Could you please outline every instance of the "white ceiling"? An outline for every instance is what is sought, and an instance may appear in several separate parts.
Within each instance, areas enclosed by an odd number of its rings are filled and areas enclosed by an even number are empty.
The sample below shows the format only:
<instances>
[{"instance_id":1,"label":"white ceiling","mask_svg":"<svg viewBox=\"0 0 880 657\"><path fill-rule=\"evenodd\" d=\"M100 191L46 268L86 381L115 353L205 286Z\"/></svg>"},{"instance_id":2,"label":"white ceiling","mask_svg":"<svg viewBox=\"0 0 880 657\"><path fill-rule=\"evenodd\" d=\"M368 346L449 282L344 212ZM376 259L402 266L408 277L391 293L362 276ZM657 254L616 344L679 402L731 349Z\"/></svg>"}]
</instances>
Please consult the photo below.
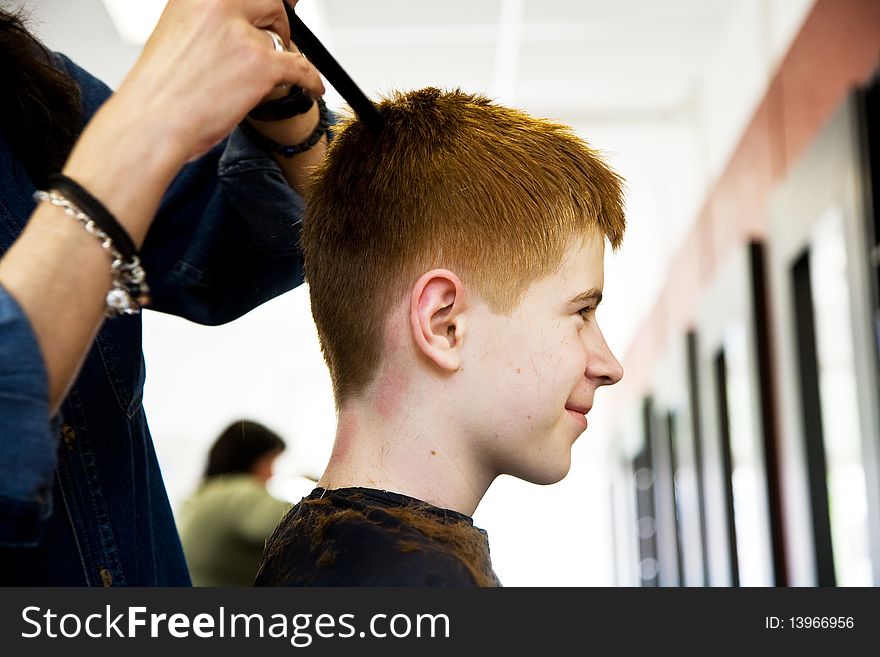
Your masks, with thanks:
<instances>
[{"instance_id":1,"label":"white ceiling","mask_svg":"<svg viewBox=\"0 0 880 657\"><path fill-rule=\"evenodd\" d=\"M711 53L743 4L726 0L532 0L448 0L444 2L400 0L301 0L297 11L332 50L340 62L364 89L373 95L394 88L413 88L430 84L480 90L507 103L515 103L530 111L575 122L584 118L622 120L659 116L680 110L699 89L713 60ZM139 50L122 42L101 0L34 0L26 3L39 21L38 31L55 48L80 52L88 68L100 71L115 87Z\"/></svg>"},{"instance_id":2,"label":"white ceiling","mask_svg":"<svg viewBox=\"0 0 880 657\"><path fill-rule=\"evenodd\" d=\"M603 0L544 0L540 2L520 0L455 0L440 2L327 0L313 3L321 12L319 23L340 62L360 84L371 91L387 89L391 84L406 88L435 84L479 90L542 115L552 114L573 123L585 117L616 120L662 115L679 110L699 87L711 61L709 55L738 6L726 0Z\"/></svg>"}]
</instances>

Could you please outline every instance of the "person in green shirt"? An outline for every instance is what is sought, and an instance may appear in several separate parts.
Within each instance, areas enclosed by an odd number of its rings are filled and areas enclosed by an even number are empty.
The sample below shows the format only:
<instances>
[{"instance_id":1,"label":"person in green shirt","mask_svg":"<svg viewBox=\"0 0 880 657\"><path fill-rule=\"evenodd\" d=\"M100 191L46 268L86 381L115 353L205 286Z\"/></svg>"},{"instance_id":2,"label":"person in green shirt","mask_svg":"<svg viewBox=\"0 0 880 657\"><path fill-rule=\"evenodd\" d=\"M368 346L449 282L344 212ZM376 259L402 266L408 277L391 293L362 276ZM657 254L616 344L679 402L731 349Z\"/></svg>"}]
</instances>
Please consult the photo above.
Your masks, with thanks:
<instances>
[{"instance_id":1,"label":"person in green shirt","mask_svg":"<svg viewBox=\"0 0 880 657\"><path fill-rule=\"evenodd\" d=\"M266 490L266 483L272 475L275 460L285 448L285 443L279 436L261 424L246 420L238 420L227 427L215 442L210 451L203 480L197 491L182 505L178 518L179 531L194 586L252 586L267 538L290 506L289 502L276 499Z\"/></svg>"}]
</instances>

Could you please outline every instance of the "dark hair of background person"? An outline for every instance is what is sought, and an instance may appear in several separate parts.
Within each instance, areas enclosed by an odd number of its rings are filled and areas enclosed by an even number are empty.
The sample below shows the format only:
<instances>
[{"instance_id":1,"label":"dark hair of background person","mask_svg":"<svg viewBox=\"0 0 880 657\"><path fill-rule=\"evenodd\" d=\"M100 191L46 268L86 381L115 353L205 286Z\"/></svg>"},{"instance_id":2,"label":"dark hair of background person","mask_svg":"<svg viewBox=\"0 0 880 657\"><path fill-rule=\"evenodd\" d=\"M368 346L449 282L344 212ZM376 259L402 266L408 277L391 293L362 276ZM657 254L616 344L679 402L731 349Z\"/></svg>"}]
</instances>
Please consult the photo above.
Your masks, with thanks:
<instances>
[{"instance_id":1,"label":"dark hair of background person","mask_svg":"<svg viewBox=\"0 0 880 657\"><path fill-rule=\"evenodd\" d=\"M0 105L0 128L14 153L38 187L43 184L47 175L61 170L82 128L82 114L79 88L71 77L56 66L53 54L26 29L23 9L13 12L0 8L0 89L4 90Z\"/></svg>"},{"instance_id":2,"label":"dark hair of background person","mask_svg":"<svg viewBox=\"0 0 880 657\"><path fill-rule=\"evenodd\" d=\"M218 475L242 473L249 473L257 462L266 455L282 452L285 448L285 443L277 434L259 423L247 420L239 420L228 426L216 440L209 453L208 461L204 476L205 480Z\"/></svg>"}]
</instances>

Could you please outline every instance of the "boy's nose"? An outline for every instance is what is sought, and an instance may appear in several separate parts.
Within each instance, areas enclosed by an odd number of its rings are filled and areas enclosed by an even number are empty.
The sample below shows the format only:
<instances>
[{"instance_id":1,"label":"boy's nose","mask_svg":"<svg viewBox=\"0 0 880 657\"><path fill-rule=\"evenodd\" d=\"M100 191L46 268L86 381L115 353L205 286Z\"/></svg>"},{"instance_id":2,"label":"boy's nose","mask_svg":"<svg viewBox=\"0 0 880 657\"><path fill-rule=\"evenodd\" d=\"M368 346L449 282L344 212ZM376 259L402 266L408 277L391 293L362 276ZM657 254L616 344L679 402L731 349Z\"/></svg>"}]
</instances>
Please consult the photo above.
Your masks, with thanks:
<instances>
[{"instance_id":1,"label":"boy's nose","mask_svg":"<svg viewBox=\"0 0 880 657\"><path fill-rule=\"evenodd\" d=\"M608 365L608 372L605 376L605 382L601 385L614 385L622 379L624 372L622 365L610 350L606 347L607 354L610 361Z\"/></svg>"},{"instance_id":2,"label":"boy's nose","mask_svg":"<svg viewBox=\"0 0 880 657\"><path fill-rule=\"evenodd\" d=\"M588 378L595 380L598 386L607 385L612 385L618 382L622 379L624 372L623 368L621 364L611 351L604 339L601 332L597 331L597 343L587 359L587 366L585 374Z\"/></svg>"}]
</instances>

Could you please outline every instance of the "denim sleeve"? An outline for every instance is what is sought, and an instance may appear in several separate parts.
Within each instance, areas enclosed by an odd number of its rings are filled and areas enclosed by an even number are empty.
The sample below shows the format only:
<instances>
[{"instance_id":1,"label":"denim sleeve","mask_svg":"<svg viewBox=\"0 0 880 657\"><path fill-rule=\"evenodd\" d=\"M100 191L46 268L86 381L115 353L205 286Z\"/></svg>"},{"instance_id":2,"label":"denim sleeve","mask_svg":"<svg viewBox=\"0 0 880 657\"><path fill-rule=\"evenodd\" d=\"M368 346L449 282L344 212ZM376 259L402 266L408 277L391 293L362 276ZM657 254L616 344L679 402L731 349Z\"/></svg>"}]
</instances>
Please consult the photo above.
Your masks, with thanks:
<instances>
[{"instance_id":1,"label":"denim sleeve","mask_svg":"<svg viewBox=\"0 0 880 657\"><path fill-rule=\"evenodd\" d=\"M3 475L0 479L0 546L29 546L37 544L41 535L43 522L51 513L51 489L56 462L57 442L50 420L48 382L42 354L28 319L16 301L0 285L0 451L3 461Z\"/></svg>"},{"instance_id":2,"label":"denim sleeve","mask_svg":"<svg viewBox=\"0 0 880 657\"><path fill-rule=\"evenodd\" d=\"M178 315L202 324L220 324L239 317L258 305L302 283L304 275L298 241L304 200L289 186L276 162L238 129L232 135L180 173L167 193L142 249L142 255L153 297L151 309Z\"/></svg>"}]
</instances>

